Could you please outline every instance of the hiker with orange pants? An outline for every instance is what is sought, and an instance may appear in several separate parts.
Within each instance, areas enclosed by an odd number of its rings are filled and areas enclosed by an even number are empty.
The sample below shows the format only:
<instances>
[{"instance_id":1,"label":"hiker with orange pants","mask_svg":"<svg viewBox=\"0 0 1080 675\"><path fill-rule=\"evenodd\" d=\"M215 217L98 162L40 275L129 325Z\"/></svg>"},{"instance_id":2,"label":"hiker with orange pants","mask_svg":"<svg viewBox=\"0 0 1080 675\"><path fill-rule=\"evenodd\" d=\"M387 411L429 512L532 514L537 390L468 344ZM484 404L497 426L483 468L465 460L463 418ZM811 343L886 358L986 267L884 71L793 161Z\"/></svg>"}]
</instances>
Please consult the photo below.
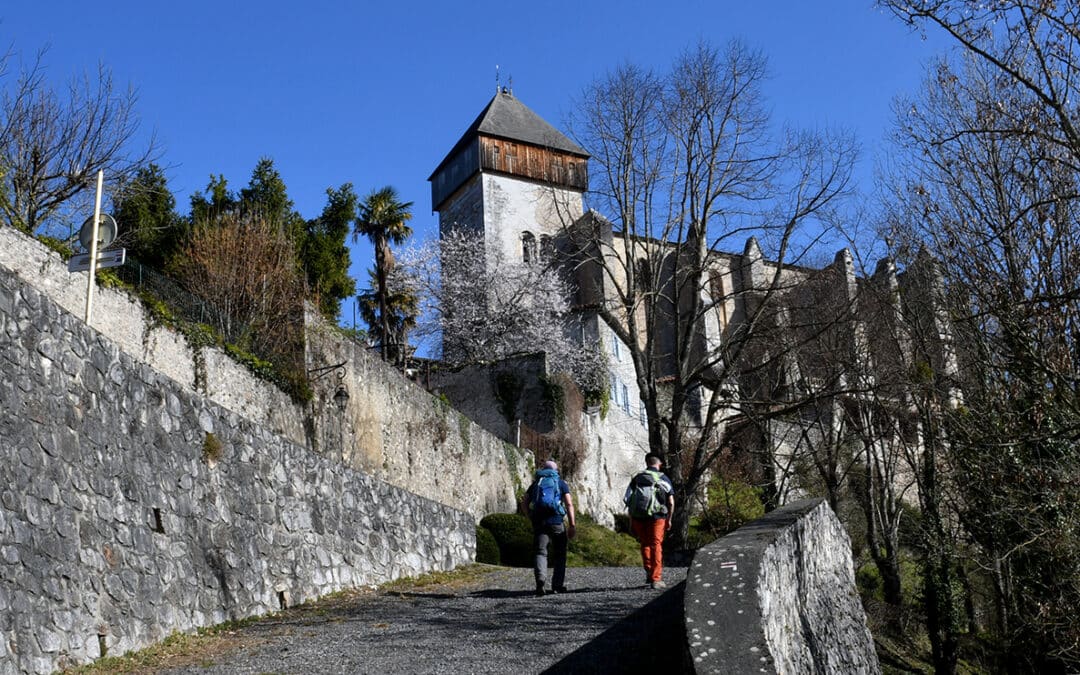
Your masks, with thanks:
<instances>
[{"instance_id":1,"label":"hiker with orange pants","mask_svg":"<svg viewBox=\"0 0 1080 675\"><path fill-rule=\"evenodd\" d=\"M646 454L646 469L632 477L624 496L624 503L628 506L631 522L631 531L639 542L643 564L646 574L646 584L655 589L667 588L662 578L663 564L663 538L671 526L671 518L674 512L674 488L669 478L661 472L662 460L657 454Z\"/></svg>"}]
</instances>

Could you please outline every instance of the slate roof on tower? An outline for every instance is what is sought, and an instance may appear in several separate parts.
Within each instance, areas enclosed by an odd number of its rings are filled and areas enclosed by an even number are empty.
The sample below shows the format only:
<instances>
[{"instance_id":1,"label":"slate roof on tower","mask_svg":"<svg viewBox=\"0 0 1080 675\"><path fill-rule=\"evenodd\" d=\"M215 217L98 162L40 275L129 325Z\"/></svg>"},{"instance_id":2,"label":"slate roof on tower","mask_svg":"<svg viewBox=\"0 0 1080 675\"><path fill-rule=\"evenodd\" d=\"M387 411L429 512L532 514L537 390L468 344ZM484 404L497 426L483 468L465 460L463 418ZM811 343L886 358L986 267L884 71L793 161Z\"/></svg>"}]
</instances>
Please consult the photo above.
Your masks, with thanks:
<instances>
[{"instance_id":1,"label":"slate roof on tower","mask_svg":"<svg viewBox=\"0 0 1080 675\"><path fill-rule=\"evenodd\" d=\"M504 89L498 92L464 133L459 140L432 173L428 180L432 179L460 150L478 135L483 135L526 143L544 148L548 148L584 158L590 157L589 153L571 140L514 97L510 92Z\"/></svg>"}]
</instances>

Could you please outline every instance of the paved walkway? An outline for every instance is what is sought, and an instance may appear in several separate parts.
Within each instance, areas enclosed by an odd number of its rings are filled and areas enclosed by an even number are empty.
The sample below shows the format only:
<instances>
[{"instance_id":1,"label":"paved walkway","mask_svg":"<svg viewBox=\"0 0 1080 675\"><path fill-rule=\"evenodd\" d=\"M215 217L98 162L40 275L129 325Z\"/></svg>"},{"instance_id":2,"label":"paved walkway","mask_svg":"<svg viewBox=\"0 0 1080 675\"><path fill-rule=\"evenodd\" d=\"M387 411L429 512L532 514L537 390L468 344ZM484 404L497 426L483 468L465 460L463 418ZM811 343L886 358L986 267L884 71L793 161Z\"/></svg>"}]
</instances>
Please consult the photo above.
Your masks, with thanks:
<instances>
[{"instance_id":1,"label":"paved walkway","mask_svg":"<svg viewBox=\"0 0 1080 675\"><path fill-rule=\"evenodd\" d=\"M686 673L683 656L682 597L685 568L668 568L664 576L672 586L663 592L644 586L639 568L569 568L566 594L534 597L531 569L493 568L467 583L367 593L342 601L295 609L239 629L231 650L204 658L199 666L161 671L168 673L370 673L382 675L441 673Z\"/></svg>"}]
</instances>

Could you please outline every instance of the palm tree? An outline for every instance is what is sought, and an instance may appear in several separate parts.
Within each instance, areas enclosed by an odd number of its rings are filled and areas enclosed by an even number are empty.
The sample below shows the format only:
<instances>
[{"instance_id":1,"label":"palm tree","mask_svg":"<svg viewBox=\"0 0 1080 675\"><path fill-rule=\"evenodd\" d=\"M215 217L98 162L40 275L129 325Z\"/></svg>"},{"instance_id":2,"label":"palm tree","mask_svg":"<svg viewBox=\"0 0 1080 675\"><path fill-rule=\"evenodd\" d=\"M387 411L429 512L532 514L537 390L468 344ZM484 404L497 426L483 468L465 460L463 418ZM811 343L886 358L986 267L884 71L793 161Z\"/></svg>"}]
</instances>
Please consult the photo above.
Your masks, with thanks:
<instances>
[{"instance_id":1,"label":"palm tree","mask_svg":"<svg viewBox=\"0 0 1080 675\"><path fill-rule=\"evenodd\" d=\"M377 278L375 268L369 269L370 283L369 287L357 296L357 304L362 318L373 331L376 326L387 325L389 332L389 338L386 342L385 349L388 359L399 365L404 365L408 358L407 339L408 332L415 327L418 310L419 299L415 293L409 290L399 289L389 290L386 298L387 316L384 324L380 311L377 292L372 288L377 288ZM384 347L380 338L380 348Z\"/></svg>"},{"instance_id":2,"label":"palm tree","mask_svg":"<svg viewBox=\"0 0 1080 675\"><path fill-rule=\"evenodd\" d=\"M360 205L353 235L355 241L362 235L370 240L374 248L377 303L379 310L379 340L382 358L388 359L388 347L393 338L389 318L389 293L387 287L387 280L394 263L390 245L403 243L413 232L406 223L412 218L411 210L413 202L401 202L395 188L387 186L368 194Z\"/></svg>"}]
</instances>

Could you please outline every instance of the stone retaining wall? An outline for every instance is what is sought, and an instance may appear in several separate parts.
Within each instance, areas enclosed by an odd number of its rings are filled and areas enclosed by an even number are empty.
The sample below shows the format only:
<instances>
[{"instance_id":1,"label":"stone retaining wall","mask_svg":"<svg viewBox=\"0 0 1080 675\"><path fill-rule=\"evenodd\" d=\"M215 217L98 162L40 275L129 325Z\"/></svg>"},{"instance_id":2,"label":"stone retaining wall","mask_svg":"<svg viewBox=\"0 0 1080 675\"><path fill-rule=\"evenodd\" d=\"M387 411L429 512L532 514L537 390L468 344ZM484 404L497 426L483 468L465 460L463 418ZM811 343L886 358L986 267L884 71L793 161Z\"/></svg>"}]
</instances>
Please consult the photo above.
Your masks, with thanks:
<instances>
[{"instance_id":1,"label":"stone retaining wall","mask_svg":"<svg viewBox=\"0 0 1080 675\"><path fill-rule=\"evenodd\" d=\"M230 410L142 362L0 265L0 524L0 673L51 672L58 668L149 645L175 632L265 613L333 591L456 566L474 559L474 517L347 468L340 460L307 450L287 432Z\"/></svg>"},{"instance_id":2,"label":"stone retaining wall","mask_svg":"<svg viewBox=\"0 0 1080 675\"><path fill-rule=\"evenodd\" d=\"M684 607L687 638L696 673L880 673L880 667L859 597L856 593L849 538L838 520L824 500L805 500L782 507L699 550L688 572Z\"/></svg>"},{"instance_id":3,"label":"stone retaining wall","mask_svg":"<svg viewBox=\"0 0 1080 675\"><path fill-rule=\"evenodd\" d=\"M91 325L122 351L173 380L184 390L200 396L290 441L404 489L468 512L477 520L489 513L514 510L516 493L529 483L533 457L493 436L403 376L377 356L310 315L306 323L307 367L319 368L344 362L341 381L332 369L314 382L315 400L301 406L276 387L256 377L218 348L202 348L198 358L181 335L156 323L137 300L124 290L97 286ZM35 239L11 227L0 227L0 269L6 269L80 321L84 315L87 273L70 273L59 255ZM345 411L338 410L332 399L338 383L347 385L350 395Z\"/></svg>"}]
</instances>

